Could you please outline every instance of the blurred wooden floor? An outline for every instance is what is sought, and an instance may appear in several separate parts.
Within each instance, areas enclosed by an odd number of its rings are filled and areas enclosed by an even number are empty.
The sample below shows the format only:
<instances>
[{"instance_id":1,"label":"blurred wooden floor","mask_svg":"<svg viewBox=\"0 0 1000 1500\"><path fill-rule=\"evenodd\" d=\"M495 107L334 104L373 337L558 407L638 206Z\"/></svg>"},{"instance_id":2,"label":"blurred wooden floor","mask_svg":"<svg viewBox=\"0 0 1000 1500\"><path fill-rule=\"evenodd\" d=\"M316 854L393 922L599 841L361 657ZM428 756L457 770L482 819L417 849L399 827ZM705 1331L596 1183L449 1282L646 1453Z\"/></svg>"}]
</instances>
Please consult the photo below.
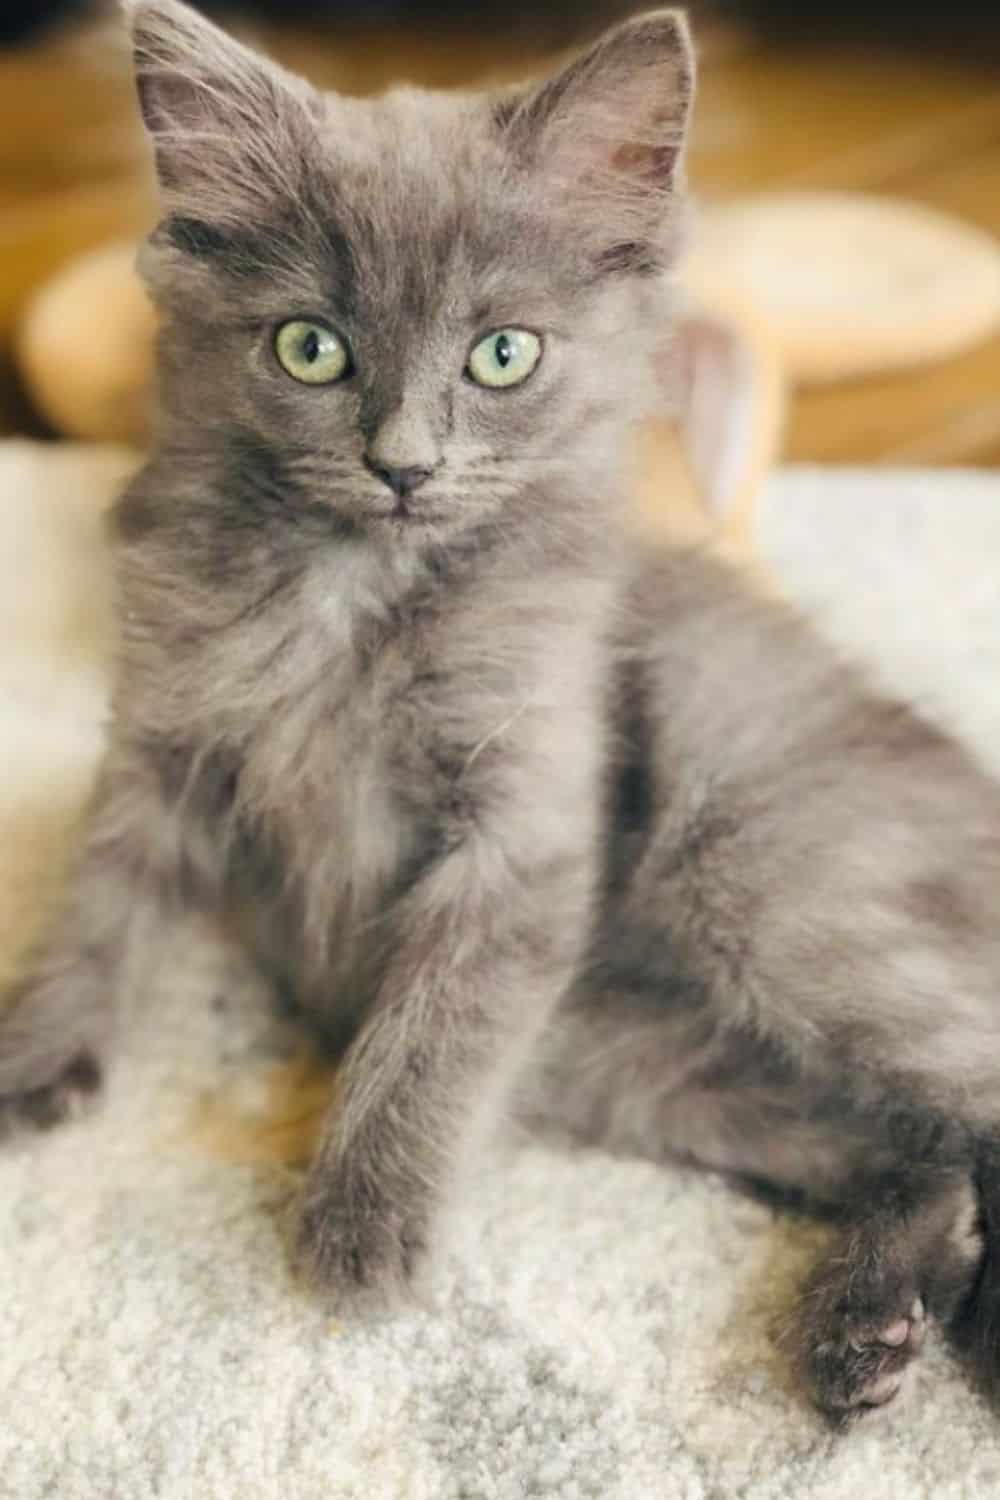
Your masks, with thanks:
<instances>
[{"instance_id":1,"label":"blurred wooden floor","mask_svg":"<svg viewBox=\"0 0 1000 1500\"><path fill-rule=\"evenodd\" d=\"M743 38L706 36L691 176L696 190L721 197L763 188L800 186L884 190L952 210L1000 235L1000 75L995 68L815 50L763 51ZM9 354L11 330L31 290L81 248L142 229L152 215L152 197L124 59L112 26L0 54L0 432L35 430L34 420L19 396ZM798 459L1000 464L1000 343L999 338L963 357L911 374L827 387L796 396L788 440L788 455ZM513 57L485 38L437 41L398 34L354 35L349 39L257 32L262 43L320 82L363 92L403 76L440 85L515 74L531 64L520 39Z\"/></svg>"}]
</instances>

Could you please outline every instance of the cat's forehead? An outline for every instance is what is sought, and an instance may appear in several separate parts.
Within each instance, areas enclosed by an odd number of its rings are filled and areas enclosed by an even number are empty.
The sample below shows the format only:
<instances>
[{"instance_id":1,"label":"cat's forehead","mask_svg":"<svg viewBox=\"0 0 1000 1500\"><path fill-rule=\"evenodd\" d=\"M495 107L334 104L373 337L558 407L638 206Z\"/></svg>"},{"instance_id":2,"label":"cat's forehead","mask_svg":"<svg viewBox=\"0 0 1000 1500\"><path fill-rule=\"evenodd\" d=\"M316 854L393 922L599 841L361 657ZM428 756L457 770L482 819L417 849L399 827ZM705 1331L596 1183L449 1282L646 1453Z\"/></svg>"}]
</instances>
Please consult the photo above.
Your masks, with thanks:
<instances>
[{"instance_id":1,"label":"cat's forehead","mask_svg":"<svg viewBox=\"0 0 1000 1500\"><path fill-rule=\"evenodd\" d=\"M373 100L326 96L319 138L322 151L320 211L334 234L343 289L360 303L377 299L384 313L392 302L404 299L410 316L451 292L472 296L477 291L485 301L522 300L531 292L541 293L546 275L531 253L545 235L546 219L528 182L515 170L482 96L399 88ZM551 253L541 257L550 276L554 270Z\"/></svg>"},{"instance_id":2,"label":"cat's forehead","mask_svg":"<svg viewBox=\"0 0 1000 1500\"><path fill-rule=\"evenodd\" d=\"M332 152L349 167L390 172L405 166L408 170L439 175L445 166L454 167L489 154L491 142L499 160L498 140L489 127L490 114L483 95L450 91L440 91L401 85L374 97L355 97L332 93L321 95L323 113L319 124Z\"/></svg>"}]
</instances>

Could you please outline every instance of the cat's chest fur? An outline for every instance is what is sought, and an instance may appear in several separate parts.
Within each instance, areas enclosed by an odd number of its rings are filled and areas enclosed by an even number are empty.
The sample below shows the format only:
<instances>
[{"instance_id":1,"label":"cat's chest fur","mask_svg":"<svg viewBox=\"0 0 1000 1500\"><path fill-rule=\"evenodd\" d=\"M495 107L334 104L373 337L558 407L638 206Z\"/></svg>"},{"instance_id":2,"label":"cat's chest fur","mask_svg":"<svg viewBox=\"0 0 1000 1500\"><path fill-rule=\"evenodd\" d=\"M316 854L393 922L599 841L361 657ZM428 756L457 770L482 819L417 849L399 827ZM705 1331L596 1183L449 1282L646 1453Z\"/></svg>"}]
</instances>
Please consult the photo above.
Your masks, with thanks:
<instances>
[{"instance_id":1,"label":"cat's chest fur","mask_svg":"<svg viewBox=\"0 0 1000 1500\"><path fill-rule=\"evenodd\" d=\"M394 903L429 861L461 837L474 811L466 768L518 708L529 663L543 658L531 646L531 617L513 622L507 590L451 578L447 593L416 580L402 597L387 595L384 578L377 596L367 582L334 573L304 579L281 627L281 610L240 636L245 668L223 734L238 743L234 840L228 871L229 890L242 912L243 929L270 970L282 973L306 1002L339 1013L365 1003L385 945L378 940Z\"/></svg>"},{"instance_id":2,"label":"cat's chest fur","mask_svg":"<svg viewBox=\"0 0 1000 1500\"><path fill-rule=\"evenodd\" d=\"M186 746L190 775L178 777L179 795L201 806L206 848L219 850L222 899L240 914L242 931L266 969L310 1004L328 1011L364 1006L392 937L395 903L431 864L476 829L479 816L512 818L517 838L529 841L552 816L551 777L581 785L571 818L589 820L600 756L595 721L603 694L599 639L618 577L606 546L592 559L582 547L526 557L508 530L495 540L422 566L320 543L293 572L261 548L258 567L246 566L232 581L190 553L142 545L126 569L126 688L121 703L143 742ZM204 771L204 795L190 781Z\"/></svg>"},{"instance_id":3,"label":"cat's chest fur","mask_svg":"<svg viewBox=\"0 0 1000 1500\"><path fill-rule=\"evenodd\" d=\"M394 890L419 866L422 849L433 840L445 794L446 765L455 758L429 701L433 680L426 662L434 619L401 614L365 618L349 597L314 600L262 681L254 727L240 749L236 808L239 832L229 870L231 887L249 908L254 944L294 968L294 983L301 992L356 972L365 933Z\"/></svg>"}]
</instances>

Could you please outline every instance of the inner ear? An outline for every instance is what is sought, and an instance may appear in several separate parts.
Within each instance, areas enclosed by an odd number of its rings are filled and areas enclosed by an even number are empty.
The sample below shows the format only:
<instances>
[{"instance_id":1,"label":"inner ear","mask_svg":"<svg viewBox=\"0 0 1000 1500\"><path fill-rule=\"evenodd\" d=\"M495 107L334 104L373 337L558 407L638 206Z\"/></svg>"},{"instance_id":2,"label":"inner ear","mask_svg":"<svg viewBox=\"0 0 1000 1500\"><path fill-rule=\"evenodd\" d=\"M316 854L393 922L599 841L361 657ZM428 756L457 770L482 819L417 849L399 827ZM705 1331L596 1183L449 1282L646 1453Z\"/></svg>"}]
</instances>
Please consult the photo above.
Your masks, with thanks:
<instances>
[{"instance_id":1,"label":"inner ear","mask_svg":"<svg viewBox=\"0 0 1000 1500\"><path fill-rule=\"evenodd\" d=\"M638 181L645 181L653 188L673 179L682 143L678 142L673 144L644 145L632 143L620 146L612 152L611 163L613 171Z\"/></svg>"}]
</instances>

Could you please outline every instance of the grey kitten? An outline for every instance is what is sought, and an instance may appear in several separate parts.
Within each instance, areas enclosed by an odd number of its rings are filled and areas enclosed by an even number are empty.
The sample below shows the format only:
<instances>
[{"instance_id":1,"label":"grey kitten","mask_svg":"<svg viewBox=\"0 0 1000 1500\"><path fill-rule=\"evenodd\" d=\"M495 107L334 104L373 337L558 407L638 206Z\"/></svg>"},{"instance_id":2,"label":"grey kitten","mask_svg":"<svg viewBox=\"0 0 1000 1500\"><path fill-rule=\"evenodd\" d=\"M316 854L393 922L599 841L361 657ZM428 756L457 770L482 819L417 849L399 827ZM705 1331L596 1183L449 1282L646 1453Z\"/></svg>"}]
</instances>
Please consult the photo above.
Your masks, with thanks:
<instances>
[{"instance_id":1,"label":"grey kitten","mask_svg":"<svg viewBox=\"0 0 1000 1500\"><path fill-rule=\"evenodd\" d=\"M348 1300L390 1302L412 1282L476 1146L504 1107L614 1147L698 1162L840 1215L845 1239L816 1273L796 1317L796 1356L813 1397L836 1422L891 1399L931 1317L965 1329L987 1371L996 1369L997 1061L1000 1032L1000 795L957 746L837 662L804 623L697 554L653 556L627 539L628 454L633 424L659 401L693 64L682 19L663 11L625 23L542 85L471 98L400 90L375 103L317 94L170 0L132 8L139 96L163 187L164 218L143 252L142 268L164 317L157 451L116 508L121 644L110 743L65 909L0 1027L0 1104L7 1124L54 1122L97 1085L115 1033L121 980L184 907L213 908L344 1055L342 1084L301 1201L296 1252L315 1280Z\"/></svg>"}]
</instances>

